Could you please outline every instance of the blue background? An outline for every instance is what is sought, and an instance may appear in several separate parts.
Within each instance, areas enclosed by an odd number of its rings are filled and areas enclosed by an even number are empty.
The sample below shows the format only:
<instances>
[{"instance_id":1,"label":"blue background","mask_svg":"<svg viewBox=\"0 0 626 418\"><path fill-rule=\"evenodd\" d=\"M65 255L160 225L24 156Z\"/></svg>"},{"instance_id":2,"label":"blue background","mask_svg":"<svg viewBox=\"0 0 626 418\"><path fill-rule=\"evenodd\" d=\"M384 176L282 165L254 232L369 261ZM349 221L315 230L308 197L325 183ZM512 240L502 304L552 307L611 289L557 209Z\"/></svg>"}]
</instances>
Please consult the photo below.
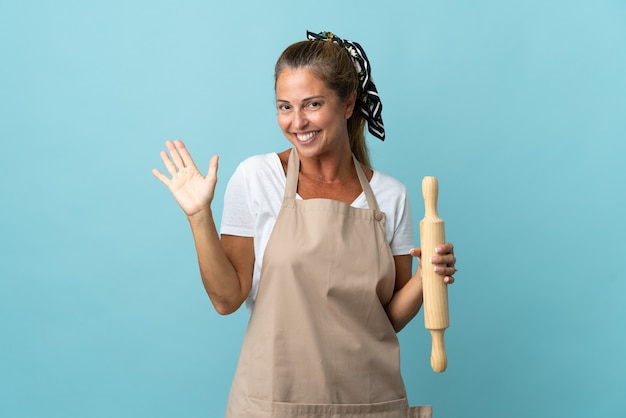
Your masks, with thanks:
<instances>
[{"instance_id":1,"label":"blue background","mask_svg":"<svg viewBox=\"0 0 626 418\"><path fill-rule=\"evenodd\" d=\"M386 143L370 138L374 166L408 184L416 222L422 217L421 178L435 174L440 182L440 212L459 257L457 282L450 290L451 326L446 335L450 369L439 375L429 370L430 339L421 314L401 333L402 365L411 404L434 404L435 417L626 417L626 312L624 280L626 88L626 1L618 0L337 1L333 2L257 1L0 1L0 136L2 141L0 247L0 417L218 417L223 413L248 315L244 308L226 318L214 313L198 277L191 236L185 218L167 190L150 173L167 138L183 138L204 171L212 154L222 155L215 208L219 216L224 188L237 163L249 155L288 148L277 126L273 98L273 63L286 45L304 39L306 30L329 30L364 45L384 104Z\"/></svg>"}]
</instances>

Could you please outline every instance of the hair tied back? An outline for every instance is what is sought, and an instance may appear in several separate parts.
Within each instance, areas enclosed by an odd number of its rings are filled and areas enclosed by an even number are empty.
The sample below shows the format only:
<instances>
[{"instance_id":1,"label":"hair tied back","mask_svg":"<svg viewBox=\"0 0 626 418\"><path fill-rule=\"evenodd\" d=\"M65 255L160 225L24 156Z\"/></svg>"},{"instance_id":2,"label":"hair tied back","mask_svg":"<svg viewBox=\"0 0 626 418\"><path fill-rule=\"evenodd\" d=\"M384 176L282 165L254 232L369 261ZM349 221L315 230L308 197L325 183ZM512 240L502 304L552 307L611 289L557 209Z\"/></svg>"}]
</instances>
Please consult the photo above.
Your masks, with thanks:
<instances>
[{"instance_id":1,"label":"hair tied back","mask_svg":"<svg viewBox=\"0 0 626 418\"><path fill-rule=\"evenodd\" d=\"M374 136L384 141L385 137L384 127L381 114L382 112L382 105L375 85L372 79L371 74L370 64L365 52L358 43L342 39L331 32L324 31L316 34L307 30L307 39L314 41L324 41L334 43L346 50L353 62L358 77L359 83L358 95L360 106L360 112L367 122L369 132Z\"/></svg>"}]
</instances>

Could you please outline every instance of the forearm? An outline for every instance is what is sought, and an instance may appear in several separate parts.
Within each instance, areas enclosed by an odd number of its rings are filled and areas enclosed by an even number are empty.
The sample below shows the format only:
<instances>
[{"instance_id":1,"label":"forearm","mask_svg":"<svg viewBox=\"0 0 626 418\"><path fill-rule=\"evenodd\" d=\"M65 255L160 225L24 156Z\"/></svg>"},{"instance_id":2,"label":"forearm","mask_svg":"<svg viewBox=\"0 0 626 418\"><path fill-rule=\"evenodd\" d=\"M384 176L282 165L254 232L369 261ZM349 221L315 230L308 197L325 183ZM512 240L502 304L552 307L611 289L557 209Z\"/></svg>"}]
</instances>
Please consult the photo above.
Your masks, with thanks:
<instances>
[{"instance_id":1,"label":"forearm","mask_svg":"<svg viewBox=\"0 0 626 418\"><path fill-rule=\"evenodd\" d=\"M414 276L401 288L396 291L386 308L387 314L396 332L401 330L414 318L422 307L423 299L423 289L421 275L421 270L418 269Z\"/></svg>"},{"instance_id":2,"label":"forearm","mask_svg":"<svg viewBox=\"0 0 626 418\"><path fill-rule=\"evenodd\" d=\"M204 287L217 312L221 314L228 314L237 310L247 296L249 289L246 290L242 284L242 279L226 253L219 236L211 210L208 208L188 218L192 232L196 249L200 273Z\"/></svg>"}]
</instances>

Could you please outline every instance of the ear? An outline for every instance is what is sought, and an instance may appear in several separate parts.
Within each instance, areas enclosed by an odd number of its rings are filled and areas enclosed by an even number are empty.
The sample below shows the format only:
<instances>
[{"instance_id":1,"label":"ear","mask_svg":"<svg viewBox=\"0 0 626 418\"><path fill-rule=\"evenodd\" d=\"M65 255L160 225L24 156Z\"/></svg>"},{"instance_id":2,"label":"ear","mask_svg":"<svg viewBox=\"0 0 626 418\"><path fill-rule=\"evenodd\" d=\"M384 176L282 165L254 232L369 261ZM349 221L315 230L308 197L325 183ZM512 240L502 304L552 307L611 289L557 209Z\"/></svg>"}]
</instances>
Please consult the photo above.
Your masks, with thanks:
<instances>
[{"instance_id":1,"label":"ear","mask_svg":"<svg viewBox=\"0 0 626 418\"><path fill-rule=\"evenodd\" d=\"M345 112L344 116L346 120L350 118L352 115L354 111L356 100L356 91L354 91L347 99L345 102Z\"/></svg>"}]
</instances>

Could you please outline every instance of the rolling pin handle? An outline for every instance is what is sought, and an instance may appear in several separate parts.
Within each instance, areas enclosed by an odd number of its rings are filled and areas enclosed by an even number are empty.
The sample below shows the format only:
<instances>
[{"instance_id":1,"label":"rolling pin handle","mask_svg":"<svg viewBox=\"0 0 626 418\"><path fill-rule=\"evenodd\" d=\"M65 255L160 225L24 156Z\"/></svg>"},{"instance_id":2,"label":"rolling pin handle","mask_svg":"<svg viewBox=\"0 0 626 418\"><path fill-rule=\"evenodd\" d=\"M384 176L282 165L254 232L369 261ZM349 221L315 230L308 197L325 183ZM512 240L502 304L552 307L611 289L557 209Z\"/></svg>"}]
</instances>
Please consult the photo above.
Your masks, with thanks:
<instances>
[{"instance_id":1,"label":"rolling pin handle","mask_svg":"<svg viewBox=\"0 0 626 418\"><path fill-rule=\"evenodd\" d=\"M432 339L431 362L431 367L435 372L440 373L445 371L447 367L447 357L445 349L444 340L444 335L445 329L439 329L435 330L430 330Z\"/></svg>"},{"instance_id":2,"label":"rolling pin handle","mask_svg":"<svg viewBox=\"0 0 626 418\"><path fill-rule=\"evenodd\" d=\"M422 191L425 204L425 219L438 219L439 217L437 209L438 193L438 181L436 177L432 176L427 176L423 178L422 185Z\"/></svg>"}]
</instances>

